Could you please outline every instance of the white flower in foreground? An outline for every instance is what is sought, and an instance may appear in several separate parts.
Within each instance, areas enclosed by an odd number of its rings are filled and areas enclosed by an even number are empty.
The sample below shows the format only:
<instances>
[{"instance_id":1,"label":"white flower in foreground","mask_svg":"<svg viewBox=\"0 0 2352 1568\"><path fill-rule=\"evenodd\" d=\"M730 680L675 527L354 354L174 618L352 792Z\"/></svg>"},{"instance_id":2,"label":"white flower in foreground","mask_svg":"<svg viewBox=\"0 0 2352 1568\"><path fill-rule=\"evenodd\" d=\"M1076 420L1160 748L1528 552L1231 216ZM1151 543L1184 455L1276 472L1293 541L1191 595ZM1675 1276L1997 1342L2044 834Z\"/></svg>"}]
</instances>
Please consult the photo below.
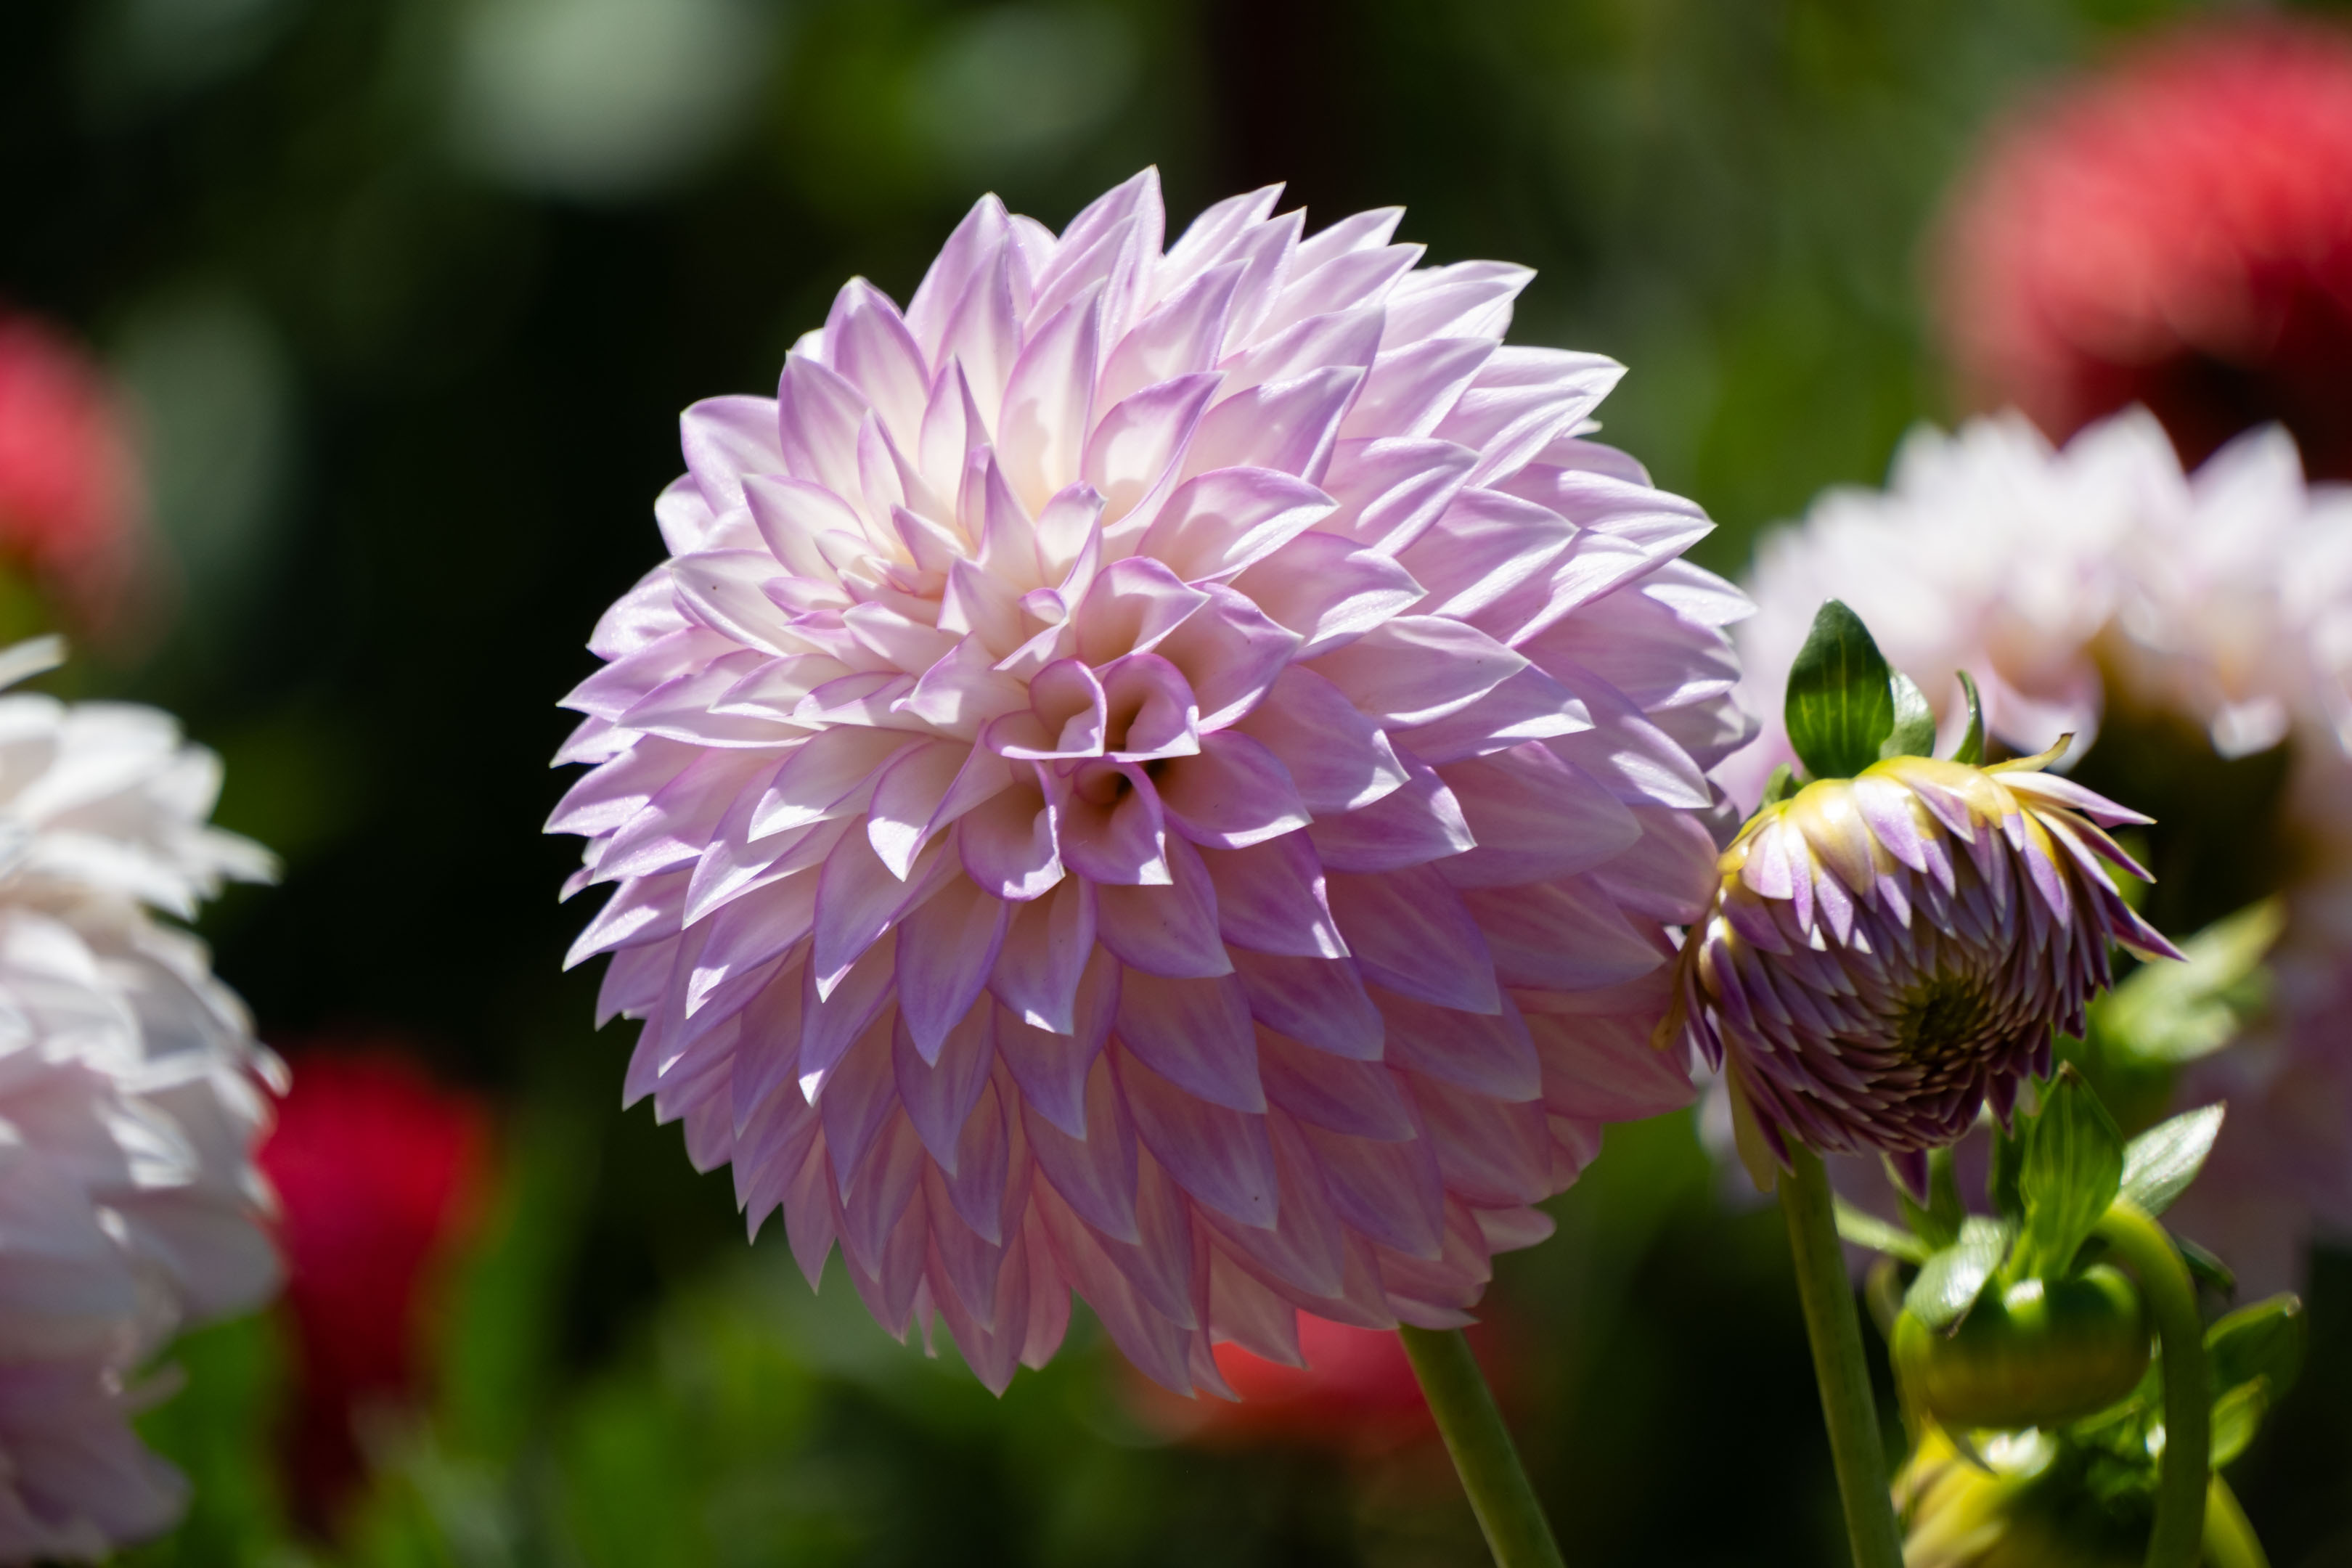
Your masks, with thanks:
<instances>
[{"instance_id":1,"label":"white flower in foreground","mask_svg":"<svg viewBox=\"0 0 2352 1568\"><path fill-rule=\"evenodd\" d=\"M2228 1100L2230 1119L2207 1172L2172 1213L2184 1232L2222 1250L2252 1288L2293 1283L2312 1230L2352 1234L2352 1042L2339 1024L2352 990L2352 491L2306 486L2291 441L2273 429L2244 436L2186 475L2161 427L2137 411L2092 426L2058 449L2016 416L1978 420L1950 437L1926 429L1906 442L1885 491L1838 489L1760 546L1750 587L1759 613L1739 629L1747 705L1765 720L1762 735L1717 771L1735 799L1753 804L1772 767L1791 757L1780 720L1786 672L1823 599L1841 598L1872 626L1889 662L1918 683L1953 740L1964 717L1956 670L1979 681L1988 733L2015 754L2036 754L2073 732L2074 762L2095 747L2104 719L2120 711L2179 724L2171 756L2239 759L2288 742L2280 824L2245 821L2241 805L2200 795L2156 802L2111 779L2127 805L2155 809L2164 827L2254 853L2273 830L2289 848L2287 931L2274 956L2278 984L2270 1018L2182 1076L2176 1096L2187 1104Z\"/></svg>"},{"instance_id":2,"label":"white flower in foreground","mask_svg":"<svg viewBox=\"0 0 2352 1568\"><path fill-rule=\"evenodd\" d=\"M129 1425L143 1361L181 1324L254 1306L275 1289L278 1266L263 1222L270 1200L250 1156L269 1113L265 1088L279 1070L194 938L152 920L142 904L185 915L226 878L264 879L271 862L256 845L205 826L219 780L216 758L184 742L169 717L146 708L0 696L0 1562L94 1559L175 1521L185 1489L178 1476L143 1449ZM59 650L48 640L0 653L0 687L55 664Z\"/></svg>"}]
</instances>

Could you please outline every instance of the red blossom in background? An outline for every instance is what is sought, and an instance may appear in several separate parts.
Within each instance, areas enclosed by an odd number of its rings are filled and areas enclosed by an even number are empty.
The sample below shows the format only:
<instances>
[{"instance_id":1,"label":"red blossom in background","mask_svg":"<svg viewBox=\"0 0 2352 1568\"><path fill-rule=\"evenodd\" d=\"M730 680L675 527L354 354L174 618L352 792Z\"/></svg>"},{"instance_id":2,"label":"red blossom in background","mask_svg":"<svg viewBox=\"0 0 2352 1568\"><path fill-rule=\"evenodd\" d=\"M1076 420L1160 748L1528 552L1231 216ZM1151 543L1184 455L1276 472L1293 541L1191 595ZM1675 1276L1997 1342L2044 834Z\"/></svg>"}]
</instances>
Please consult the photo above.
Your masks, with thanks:
<instances>
[{"instance_id":1,"label":"red blossom in background","mask_svg":"<svg viewBox=\"0 0 2352 1568\"><path fill-rule=\"evenodd\" d=\"M139 560L142 500L137 467L119 397L92 360L72 342L40 321L0 309L0 555L27 569L61 597L83 627L104 636L128 609Z\"/></svg>"},{"instance_id":2,"label":"red blossom in background","mask_svg":"<svg viewBox=\"0 0 2352 1568\"><path fill-rule=\"evenodd\" d=\"M259 1161L279 1194L289 1281L286 1295L299 1343L296 1408L286 1432L288 1476L294 1509L306 1523L323 1529L356 1489L366 1469L354 1422L370 1408L413 1400L425 1392L419 1344L434 1279L477 1218L487 1183L489 1131L485 1108L472 1096L437 1085L415 1061L391 1048L310 1052L292 1058L292 1086Z\"/></svg>"},{"instance_id":3,"label":"red blossom in background","mask_svg":"<svg viewBox=\"0 0 2352 1568\"><path fill-rule=\"evenodd\" d=\"M2133 49L2105 73L2025 110L2000 131L1949 211L1939 257L1947 340L1970 396L1986 405L2015 404L2055 439L2136 402L2162 420L2186 463L2199 462L2238 431L2275 419L2294 435L2314 477L2352 478L2352 39L2321 25L2244 16L2191 25Z\"/></svg>"},{"instance_id":4,"label":"red blossom in background","mask_svg":"<svg viewBox=\"0 0 2352 1568\"><path fill-rule=\"evenodd\" d=\"M1397 1332L1349 1326L1302 1312L1297 1317L1297 1340L1307 1365L1299 1368L1271 1361L1227 1342L1214 1346L1215 1364L1238 1400L1212 1397L1180 1398L1139 1379L1131 1380L1137 1409L1146 1423L1175 1437L1214 1447L1273 1445L1324 1449L1358 1458L1376 1458L1435 1435L1434 1424Z\"/></svg>"}]
</instances>

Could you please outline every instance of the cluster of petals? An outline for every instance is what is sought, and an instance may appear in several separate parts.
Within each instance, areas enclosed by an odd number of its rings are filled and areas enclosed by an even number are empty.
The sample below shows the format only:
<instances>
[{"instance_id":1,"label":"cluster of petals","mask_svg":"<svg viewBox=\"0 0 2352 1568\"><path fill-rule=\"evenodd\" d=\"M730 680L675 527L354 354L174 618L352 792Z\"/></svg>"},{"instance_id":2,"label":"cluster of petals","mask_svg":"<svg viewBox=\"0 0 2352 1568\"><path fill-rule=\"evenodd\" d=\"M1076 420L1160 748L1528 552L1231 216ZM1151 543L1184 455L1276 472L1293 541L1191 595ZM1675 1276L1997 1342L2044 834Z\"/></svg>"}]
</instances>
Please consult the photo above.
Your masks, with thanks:
<instances>
[{"instance_id":1,"label":"cluster of petals","mask_svg":"<svg viewBox=\"0 0 2352 1568\"><path fill-rule=\"evenodd\" d=\"M0 554L32 570L62 594L83 625L100 631L110 629L122 613L140 550L142 501L137 467L121 400L96 364L70 339L32 318L0 309Z\"/></svg>"},{"instance_id":2,"label":"cluster of petals","mask_svg":"<svg viewBox=\"0 0 2352 1568\"><path fill-rule=\"evenodd\" d=\"M149 911L189 912L227 876L259 878L270 868L256 846L205 826L219 782L216 758L184 742L168 716L149 709L16 694L0 699L0 1123L6 1134L0 1154L0 1562L94 1560L174 1521L184 1502L181 1478L143 1448L131 1426L145 1360L179 1325L252 1307L275 1289L278 1263L264 1224L268 1194L251 1158L278 1069L197 942ZM56 662L55 643L33 643L0 656L0 686Z\"/></svg>"},{"instance_id":3,"label":"cluster of petals","mask_svg":"<svg viewBox=\"0 0 2352 1568\"><path fill-rule=\"evenodd\" d=\"M2036 102L2005 126L1951 205L1942 251L1946 336L1964 376L1986 404L2016 403L2055 437L2137 402L2155 409L2189 461L2200 460L2248 425L2276 419L2294 433L2315 474L2352 479L2352 417L2340 391L2352 362L2352 36L2331 25L2243 12L2158 34L2092 78Z\"/></svg>"},{"instance_id":4,"label":"cluster of petals","mask_svg":"<svg viewBox=\"0 0 2352 1568\"><path fill-rule=\"evenodd\" d=\"M1785 1169L1797 1145L1827 1153L1885 1153L1924 1201L1928 1152L1959 1141L1988 1103L2006 1124L2021 1081L2050 1072L2053 1028L2080 1035L2088 999L2111 981L2111 942L2149 957L2179 954L2122 900L2107 868L2146 877L2103 827L2148 820L2026 760L1987 767L1907 755L1878 762L1853 779L1822 779L1757 814L1721 857L1718 892L1681 953L1675 1006L1659 1032L1687 1038L1713 1067L1725 1068L1767 1156Z\"/></svg>"},{"instance_id":5,"label":"cluster of petals","mask_svg":"<svg viewBox=\"0 0 2352 1568\"><path fill-rule=\"evenodd\" d=\"M967 1362L993 1387L1053 1352L1076 1289L1139 1369L1171 1388L1223 1390L1212 1341L1296 1363L1299 1310L1362 1327L1464 1322L1497 1252L1545 1233L1533 1204L1572 1182L1605 1123L1685 1102L1687 1060L1649 1050L1672 941L1707 894L1717 803L1704 773L1746 738L1726 625L1746 602L1679 556L1708 524L1589 433L1613 363L1500 341L1527 270L1485 261L1424 268L1389 209L1349 216L1310 237L1269 188L1211 206L1171 246L1150 172L1101 197L1058 235L984 198L958 228L904 311L860 279L789 355L776 397L719 397L683 416L687 473L656 506L670 556L612 608L590 645L608 663L566 700L587 716L558 760L593 763L549 824L590 839L574 886L617 885L571 957L611 952L600 1012L644 1019L625 1091L683 1122L695 1162L729 1164L752 1226L776 1209L812 1281L837 1240L855 1288L891 1331L944 1319Z\"/></svg>"},{"instance_id":6,"label":"cluster of petals","mask_svg":"<svg viewBox=\"0 0 2352 1568\"><path fill-rule=\"evenodd\" d=\"M1754 803L1774 765L1793 757L1780 721L1786 672L1823 599L1843 598L1871 626L1890 663L1920 684L1952 738L1964 718L1956 670L1979 680L1989 734L2016 753L2037 753L2072 732L2075 756L2090 747L2110 702L2180 719L2226 758L2287 743L2291 761L2282 807L2295 850L2273 1017L2184 1079L2185 1102L2230 1101L2230 1119L2208 1171L2174 1212L2188 1233L2222 1249L2251 1284L2291 1285L2313 1227L2352 1235L2352 1169L2342 1131L2352 1124L2352 1055L2335 1022L2352 992L2352 491L2305 482L2293 442L2275 427L2244 434L2189 473L2151 416L2136 410L2094 425L2056 448L2017 415L1975 420L1952 436L1924 429L1906 442L1885 490L1832 490L1798 524L1765 538L1748 584L1759 609L1738 630L1746 702L1765 719L1762 735L1717 771L1735 799ZM2218 819L2200 829L2220 837L2260 826Z\"/></svg>"},{"instance_id":7,"label":"cluster of petals","mask_svg":"<svg viewBox=\"0 0 2352 1568\"><path fill-rule=\"evenodd\" d=\"M292 1079L257 1159L281 1205L279 1234L287 1274L285 1299L299 1352L290 1375L297 1405L283 1432L287 1489L298 1517L324 1531L356 1493L366 1474L359 1426L374 1409L420 1398L429 1369L423 1353L438 1274L467 1237L486 1200L490 1147L488 1110L472 1094L440 1084L397 1042L362 1039L289 1051Z\"/></svg>"}]
</instances>

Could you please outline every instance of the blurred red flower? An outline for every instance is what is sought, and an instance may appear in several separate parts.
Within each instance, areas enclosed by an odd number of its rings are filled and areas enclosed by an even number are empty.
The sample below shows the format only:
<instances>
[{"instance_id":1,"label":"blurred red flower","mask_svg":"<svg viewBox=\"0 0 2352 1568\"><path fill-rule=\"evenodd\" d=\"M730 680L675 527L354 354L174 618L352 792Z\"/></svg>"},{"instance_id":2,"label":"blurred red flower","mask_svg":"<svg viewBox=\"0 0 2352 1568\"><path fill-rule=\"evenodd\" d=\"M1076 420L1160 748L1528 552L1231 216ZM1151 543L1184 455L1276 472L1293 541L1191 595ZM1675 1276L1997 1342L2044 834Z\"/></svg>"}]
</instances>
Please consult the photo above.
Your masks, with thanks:
<instances>
[{"instance_id":1,"label":"blurred red flower","mask_svg":"<svg viewBox=\"0 0 2352 1568\"><path fill-rule=\"evenodd\" d=\"M1937 253L1946 338L1969 395L1985 405L2016 404L2055 439L2133 402L2150 407L2191 464L2244 428L2276 419L2294 435L2315 478L2352 475L2352 37L2318 24L2243 14L2177 28L2127 52L2106 71L2026 110L2003 126L1953 201Z\"/></svg>"},{"instance_id":2,"label":"blurred red flower","mask_svg":"<svg viewBox=\"0 0 2352 1568\"><path fill-rule=\"evenodd\" d=\"M1356 1458L1376 1458L1434 1435L1435 1426L1397 1333L1344 1325L1302 1312L1297 1317L1298 1343L1307 1366L1294 1367L1262 1357L1230 1342L1213 1349L1217 1369L1239 1400L1203 1395L1187 1400L1134 1379L1138 1410L1147 1423L1173 1436L1218 1447L1273 1444L1328 1449Z\"/></svg>"},{"instance_id":3,"label":"blurred red flower","mask_svg":"<svg viewBox=\"0 0 2352 1568\"><path fill-rule=\"evenodd\" d=\"M486 1109L474 1096L436 1084L412 1058L389 1047L313 1051L292 1058L292 1084L259 1159L282 1205L281 1241L288 1263L287 1300L299 1344L296 1408L286 1432L288 1478L293 1508L305 1523L324 1530L354 1492L366 1468L356 1422L371 1408L413 1401L425 1392L420 1342L436 1276L478 1219L487 1186L489 1131Z\"/></svg>"},{"instance_id":4,"label":"blurred red flower","mask_svg":"<svg viewBox=\"0 0 2352 1568\"><path fill-rule=\"evenodd\" d=\"M139 561L142 500L138 470L119 396L92 360L66 336L29 317L0 310L0 555L26 568L59 596L86 629L107 635L125 612Z\"/></svg>"}]
</instances>

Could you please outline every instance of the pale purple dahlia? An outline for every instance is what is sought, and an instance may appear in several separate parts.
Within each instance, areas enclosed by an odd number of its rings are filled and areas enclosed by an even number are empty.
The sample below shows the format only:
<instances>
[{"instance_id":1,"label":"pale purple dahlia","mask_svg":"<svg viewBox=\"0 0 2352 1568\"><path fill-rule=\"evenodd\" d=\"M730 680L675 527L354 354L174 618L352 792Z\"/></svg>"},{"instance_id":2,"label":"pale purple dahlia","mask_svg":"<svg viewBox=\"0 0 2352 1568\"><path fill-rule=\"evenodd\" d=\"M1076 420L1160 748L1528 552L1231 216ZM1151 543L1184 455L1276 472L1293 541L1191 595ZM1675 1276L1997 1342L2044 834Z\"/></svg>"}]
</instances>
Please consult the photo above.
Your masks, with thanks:
<instances>
[{"instance_id":1,"label":"pale purple dahlia","mask_svg":"<svg viewBox=\"0 0 2352 1568\"><path fill-rule=\"evenodd\" d=\"M990 1386L1053 1352L1076 1289L1140 1369L1172 1388L1221 1390L1213 1341L1297 1363L1296 1311L1365 1326L1465 1322L1496 1252L1548 1232L1533 1204L1570 1184L1608 1122L1685 1103L1687 1057L1650 1050L1674 946L1664 929L1703 908L1716 851L1708 769L1745 738L1725 625L1748 606L1726 584L1677 560L1708 523L1584 432L1621 367L1595 356L1501 343L1525 268L1487 262L1421 268L1391 209L1348 217L1308 238L1273 187L1213 205L1164 254L1157 175L1147 170L1053 233L986 197L959 227L905 310L858 279L787 359L777 397L722 396L683 416L688 468L656 506L671 555L605 615L590 647L609 663L565 700L588 715L559 759L593 763L549 825L590 839L577 888L618 884L571 957L612 953L599 1010L645 1020L625 1091L682 1120L698 1165L730 1163L753 1230L776 1207L813 1283L837 1237L856 1289L892 1332L940 1317Z\"/></svg>"},{"instance_id":2,"label":"pale purple dahlia","mask_svg":"<svg viewBox=\"0 0 2352 1568\"><path fill-rule=\"evenodd\" d=\"M1920 1200L1927 1198L1927 1152L1958 1142L1990 1101L2005 1124L2022 1080L2051 1072L2053 1028L2081 1035L2086 1002L2112 981L2111 942L2147 957L2180 955L2121 899L2108 868L2147 875L2102 829L2149 820L2042 768L2056 752L1982 768L1932 757L1895 756L1851 779L1823 779L1758 812L1722 856L1717 894L1677 960L1677 994L1660 1037L1685 1039L1730 1079L1745 1154L1761 1184L1768 1161L1786 1168L1797 1145L1829 1153L1887 1153Z\"/></svg>"}]
</instances>

